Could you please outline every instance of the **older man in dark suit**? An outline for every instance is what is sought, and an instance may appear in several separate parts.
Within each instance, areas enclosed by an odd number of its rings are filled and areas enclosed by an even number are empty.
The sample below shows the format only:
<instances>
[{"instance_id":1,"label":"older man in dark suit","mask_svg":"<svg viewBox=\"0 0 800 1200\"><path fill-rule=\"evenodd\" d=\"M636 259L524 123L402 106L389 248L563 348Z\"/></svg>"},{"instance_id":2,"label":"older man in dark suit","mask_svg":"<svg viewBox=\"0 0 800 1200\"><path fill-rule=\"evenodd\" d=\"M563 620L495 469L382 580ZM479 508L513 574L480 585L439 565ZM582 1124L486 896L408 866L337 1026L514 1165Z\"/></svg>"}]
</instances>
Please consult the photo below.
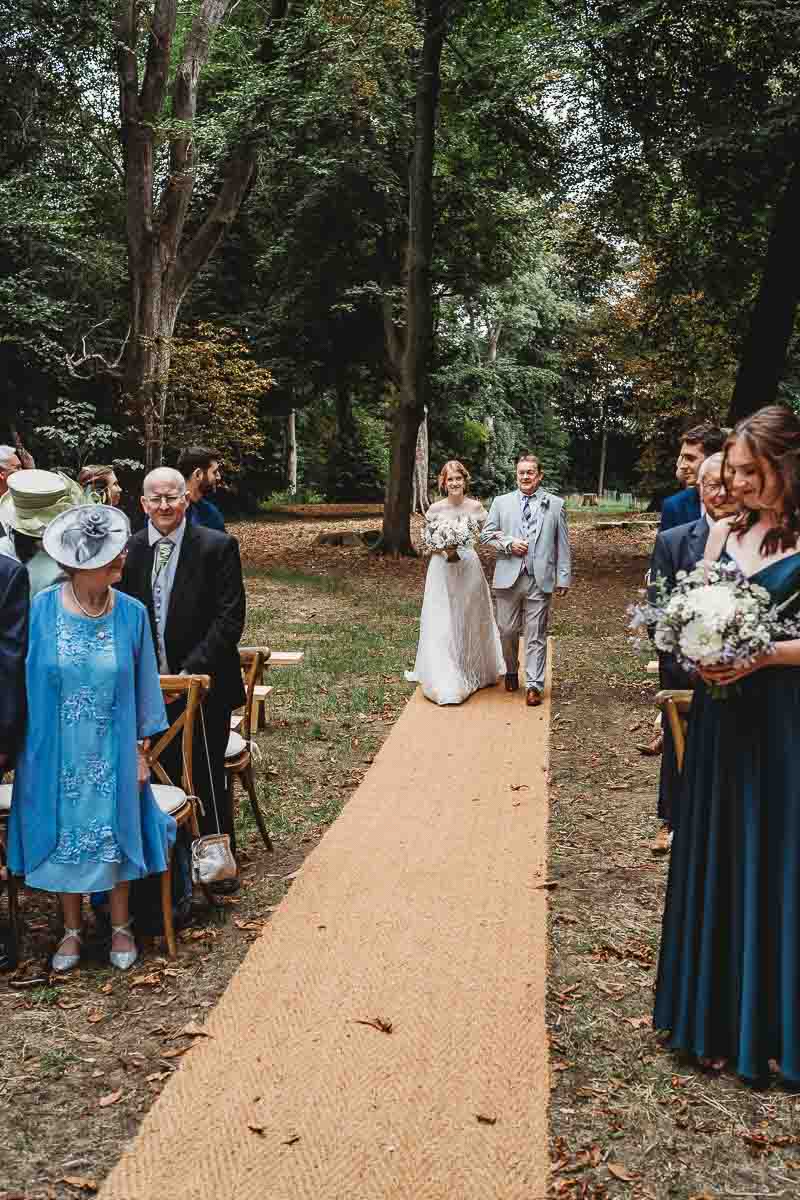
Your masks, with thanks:
<instances>
[{"instance_id":1,"label":"older man in dark suit","mask_svg":"<svg viewBox=\"0 0 800 1200\"><path fill-rule=\"evenodd\" d=\"M196 737L193 768L194 783L206 811L200 819L202 833L216 832L215 800L221 831L229 834L234 845L233 817L224 766L232 710L245 702L238 648L245 620L246 602L238 543L231 535L186 522L187 496L183 475L169 468L158 468L144 479L142 505L148 519L147 526L131 539L120 588L147 606L161 673L210 675L212 688L203 706L203 721ZM170 704L168 714L173 721L177 710ZM219 890L234 890L219 884Z\"/></svg>"},{"instance_id":2,"label":"older man in dark suit","mask_svg":"<svg viewBox=\"0 0 800 1200\"><path fill-rule=\"evenodd\" d=\"M716 521L735 512L738 507L728 496L722 475L723 456L721 452L710 456L703 461L698 470L698 487L705 512L699 519L670 529L657 535L649 571L649 595L651 600L656 600L656 582L663 579L668 591L674 589L679 571L691 571L703 557L711 525ZM658 815L663 825L650 847L655 854L669 851L672 828L676 825L680 784L674 748L668 724L663 722L664 742L659 783ZM671 654L659 653L659 681L662 689L689 689L694 687L694 680Z\"/></svg>"},{"instance_id":3,"label":"older man in dark suit","mask_svg":"<svg viewBox=\"0 0 800 1200\"><path fill-rule=\"evenodd\" d=\"M28 635L29 591L28 573L21 563L6 554L0 553L0 774L13 764L22 739L26 714L25 691L25 664Z\"/></svg>"}]
</instances>

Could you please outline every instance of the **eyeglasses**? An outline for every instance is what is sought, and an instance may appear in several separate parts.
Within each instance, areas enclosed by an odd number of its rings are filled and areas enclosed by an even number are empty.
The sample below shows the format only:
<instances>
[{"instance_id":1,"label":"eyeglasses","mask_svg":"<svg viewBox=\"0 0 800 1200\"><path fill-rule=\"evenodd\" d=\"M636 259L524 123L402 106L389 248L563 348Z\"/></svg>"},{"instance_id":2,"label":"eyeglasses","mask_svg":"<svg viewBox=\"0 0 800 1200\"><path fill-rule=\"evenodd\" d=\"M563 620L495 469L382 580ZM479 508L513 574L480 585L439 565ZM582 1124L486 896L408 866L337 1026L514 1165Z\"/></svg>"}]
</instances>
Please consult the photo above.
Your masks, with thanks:
<instances>
[{"instance_id":1,"label":"eyeglasses","mask_svg":"<svg viewBox=\"0 0 800 1200\"><path fill-rule=\"evenodd\" d=\"M171 507L177 505L185 498L185 494L179 495L145 496L144 500L147 505L158 508L164 503Z\"/></svg>"}]
</instances>

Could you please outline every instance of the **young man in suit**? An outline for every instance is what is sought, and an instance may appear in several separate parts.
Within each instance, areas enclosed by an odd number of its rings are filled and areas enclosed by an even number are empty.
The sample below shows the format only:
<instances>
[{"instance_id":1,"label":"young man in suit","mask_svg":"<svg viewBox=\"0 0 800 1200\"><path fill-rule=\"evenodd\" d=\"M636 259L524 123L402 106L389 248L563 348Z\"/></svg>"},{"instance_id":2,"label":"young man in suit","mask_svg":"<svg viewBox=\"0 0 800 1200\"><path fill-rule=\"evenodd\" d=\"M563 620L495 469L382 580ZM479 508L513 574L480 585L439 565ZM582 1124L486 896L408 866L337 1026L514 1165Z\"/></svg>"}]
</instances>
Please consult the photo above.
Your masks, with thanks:
<instances>
[{"instance_id":1,"label":"young man in suit","mask_svg":"<svg viewBox=\"0 0 800 1200\"><path fill-rule=\"evenodd\" d=\"M192 446L181 453L177 466L185 481L188 500L186 519L189 524L198 524L225 533L224 519L219 509L210 498L216 491L221 481L220 456L218 452L206 447Z\"/></svg>"},{"instance_id":2,"label":"young man in suit","mask_svg":"<svg viewBox=\"0 0 800 1200\"><path fill-rule=\"evenodd\" d=\"M498 550L493 582L497 621L506 665L505 687L508 692L519 688L519 640L523 625L525 629L526 705L541 705L546 661L546 638L552 594L565 595L571 582L571 554L563 500L540 487L543 473L536 455L524 454L516 464L518 489L494 499L480 540Z\"/></svg>"},{"instance_id":3,"label":"young man in suit","mask_svg":"<svg viewBox=\"0 0 800 1200\"><path fill-rule=\"evenodd\" d=\"M224 764L232 710L245 702L238 647L244 626L246 603L238 543L231 535L186 522L188 499L183 474L170 468L158 468L145 477L141 504L148 519L146 526L131 539L120 589L142 601L148 609L161 674L209 674L212 686L203 706L205 743L202 724L198 723L194 745L193 779L206 813L199 816L202 833L216 832L214 799L222 832L234 835L230 793L226 787ZM179 700L167 706L170 720L177 718ZM235 890L219 885L219 890Z\"/></svg>"},{"instance_id":4,"label":"young man in suit","mask_svg":"<svg viewBox=\"0 0 800 1200\"><path fill-rule=\"evenodd\" d=\"M686 431L683 435L676 465L676 478L684 485L683 490L665 499L662 506L659 532L664 532L677 526L697 521L701 515L701 504L697 485L699 468L706 458L721 451L726 437L719 428L707 422Z\"/></svg>"},{"instance_id":5,"label":"young man in suit","mask_svg":"<svg viewBox=\"0 0 800 1200\"><path fill-rule=\"evenodd\" d=\"M691 571L703 557L711 525L716 521L737 511L737 506L728 495L722 475L723 455L720 451L708 457L700 465L698 472L698 487L705 512L696 520L657 534L649 571L649 594L651 601L656 599L656 582L661 578L669 592L675 587L678 571ZM667 722L662 723L664 741L659 783L658 813L663 825L650 847L654 854L665 853L669 850L671 831L676 823L680 783L672 740ZM692 689L695 682L671 655L659 652L659 681L661 689Z\"/></svg>"}]
</instances>

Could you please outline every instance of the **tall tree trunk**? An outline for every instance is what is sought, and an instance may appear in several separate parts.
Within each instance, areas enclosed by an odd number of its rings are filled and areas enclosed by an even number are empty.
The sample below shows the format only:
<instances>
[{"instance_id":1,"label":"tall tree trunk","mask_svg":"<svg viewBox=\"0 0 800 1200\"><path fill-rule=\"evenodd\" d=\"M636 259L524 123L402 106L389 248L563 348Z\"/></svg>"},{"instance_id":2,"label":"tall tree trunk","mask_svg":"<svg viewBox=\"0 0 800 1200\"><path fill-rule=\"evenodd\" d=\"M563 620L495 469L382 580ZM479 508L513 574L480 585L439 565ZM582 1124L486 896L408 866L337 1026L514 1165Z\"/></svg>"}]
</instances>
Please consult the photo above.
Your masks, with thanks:
<instances>
[{"instance_id":1,"label":"tall tree trunk","mask_svg":"<svg viewBox=\"0 0 800 1200\"><path fill-rule=\"evenodd\" d=\"M406 338L402 359L399 401L395 412L389 477L386 489L381 550L392 555L413 554L410 529L412 489L418 430L429 400L434 320L431 281L433 242L433 168L441 57L444 43L448 0L421 0L420 6L424 24L424 38L417 69L414 144L409 173L409 229L406 292Z\"/></svg>"},{"instance_id":2,"label":"tall tree trunk","mask_svg":"<svg viewBox=\"0 0 800 1200\"><path fill-rule=\"evenodd\" d=\"M222 182L206 216L186 238L184 234L195 178L193 128L201 76L208 59L213 37L234 0L200 0L169 81L178 11L178 0L157 0L149 13L135 0L117 0L115 26L125 191L130 307L130 331L123 373L124 390L131 408L139 415L144 428L145 458L148 469L161 463L173 333L182 300L197 275L213 253L241 207L254 172L255 158L251 147L232 152L220 168ZM167 101L176 130L170 141L169 169L156 199L155 145ZM146 30L148 42L141 81L138 43L141 30Z\"/></svg>"},{"instance_id":3,"label":"tall tree trunk","mask_svg":"<svg viewBox=\"0 0 800 1200\"><path fill-rule=\"evenodd\" d=\"M288 490L291 495L295 495L297 491L297 471L298 459L296 429L296 413L293 408L288 414L286 435L287 443L287 476Z\"/></svg>"},{"instance_id":4,"label":"tall tree trunk","mask_svg":"<svg viewBox=\"0 0 800 1200\"><path fill-rule=\"evenodd\" d=\"M788 349L791 342L800 294L800 238L797 227L800 213L800 156L789 173L784 191L776 211L759 292L752 312L749 332L744 345L729 412L729 422L733 424L763 406L776 402L779 384L785 368Z\"/></svg>"},{"instance_id":5,"label":"tall tree trunk","mask_svg":"<svg viewBox=\"0 0 800 1200\"><path fill-rule=\"evenodd\" d=\"M606 466L607 458L608 430L604 415L603 422L601 444L600 464L598 474L598 484L597 488L598 496L598 500L602 502L602 497L605 486Z\"/></svg>"}]
</instances>

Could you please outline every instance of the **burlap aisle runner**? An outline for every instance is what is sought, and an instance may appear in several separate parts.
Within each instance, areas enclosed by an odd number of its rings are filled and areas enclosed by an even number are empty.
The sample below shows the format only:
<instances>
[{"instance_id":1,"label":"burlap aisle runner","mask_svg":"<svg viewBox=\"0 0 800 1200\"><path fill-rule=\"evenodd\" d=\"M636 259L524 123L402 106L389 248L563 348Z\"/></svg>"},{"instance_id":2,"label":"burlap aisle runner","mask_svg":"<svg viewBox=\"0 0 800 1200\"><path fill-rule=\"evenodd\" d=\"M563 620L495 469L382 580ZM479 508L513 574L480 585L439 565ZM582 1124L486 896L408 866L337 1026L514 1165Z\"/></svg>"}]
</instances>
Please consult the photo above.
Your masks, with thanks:
<instances>
[{"instance_id":1,"label":"burlap aisle runner","mask_svg":"<svg viewBox=\"0 0 800 1200\"><path fill-rule=\"evenodd\" d=\"M439 709L415 694L347 808L306 862L286 899L254 945L207 1023L212 1039L199 1039L142 1124L139 1134L102 1188L103 1200L374 1200L387 1196L429 1200L530 1200L546 1196L548 1071L544 1016L546 949L546 849L549 704L526 710L523 692L510 696L499 688L477 694L461 707ZM364 1023L374 1020L391 1026L391 1033Z\"/></svg>"}]
</instances>

